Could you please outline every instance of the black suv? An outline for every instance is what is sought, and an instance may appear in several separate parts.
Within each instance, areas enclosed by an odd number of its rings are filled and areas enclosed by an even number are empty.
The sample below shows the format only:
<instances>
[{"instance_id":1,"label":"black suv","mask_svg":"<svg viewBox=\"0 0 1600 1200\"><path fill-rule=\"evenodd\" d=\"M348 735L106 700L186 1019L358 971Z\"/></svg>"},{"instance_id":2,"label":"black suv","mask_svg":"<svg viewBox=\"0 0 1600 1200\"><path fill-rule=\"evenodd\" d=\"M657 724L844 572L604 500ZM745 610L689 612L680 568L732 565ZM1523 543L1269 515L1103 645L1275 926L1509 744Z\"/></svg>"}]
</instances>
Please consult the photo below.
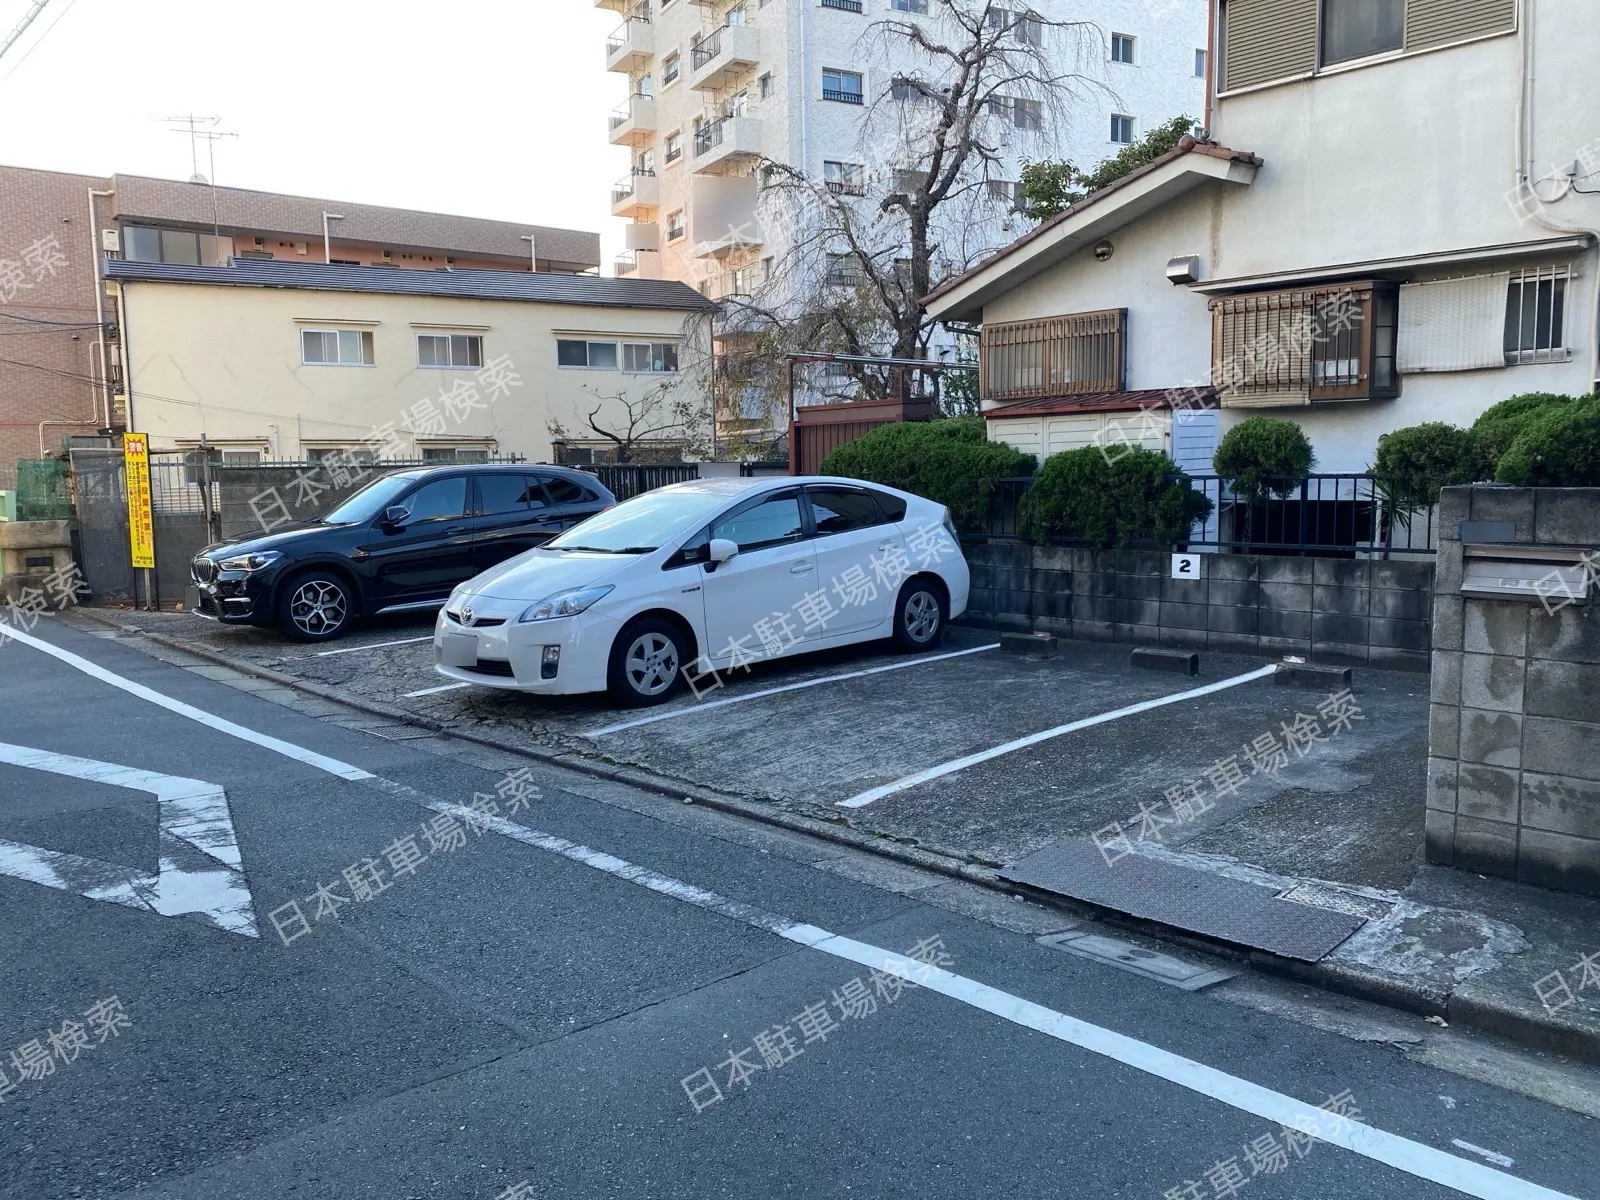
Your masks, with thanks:
<instances>
[{"instance_id":1,"label":"black suv","mask_svg":"<svg viewBox=\"0 0 1600 1200\"><path fill-rule=\"evenodd\" d=\"M617 501L593 475L542 465L411 469L384 476L354 493L316 521L262 536L209 546L192 561L188 606L192 612L231 624L278 625L295 641L327 641L342 635L357 617L439 607L456 585L510 557L533 548Z\"/></svg>"}]
</instances>

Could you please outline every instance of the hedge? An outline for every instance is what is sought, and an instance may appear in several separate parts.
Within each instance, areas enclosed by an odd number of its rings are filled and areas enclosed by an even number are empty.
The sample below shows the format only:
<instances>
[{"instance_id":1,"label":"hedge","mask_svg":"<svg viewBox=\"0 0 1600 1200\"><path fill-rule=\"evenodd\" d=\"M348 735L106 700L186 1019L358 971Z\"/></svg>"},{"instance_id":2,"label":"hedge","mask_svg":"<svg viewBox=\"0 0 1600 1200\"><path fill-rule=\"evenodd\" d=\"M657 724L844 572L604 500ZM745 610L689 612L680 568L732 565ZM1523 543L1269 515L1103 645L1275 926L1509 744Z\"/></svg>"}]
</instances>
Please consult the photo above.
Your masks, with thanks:
<instances>
[{"instance_id":1,"label":"hedge","mask_svg":"<svg viewBox=\"0 0 1600 1200\"><path fill-rule=\"evenodd\" d=\"M1078 539L1100 546L1121 546L1135 541L1179 542L1188 539L1193 523L1207 518L1213 507L1210 500L1189 486L1188 476L1159 451L1128 447L1114 457L1092 446L1050 455L1018 505L1018 531L1037 544L1054 537Z\"/></svg>"},{"instance_id":2,"label":"hedge","mask_svg":"<svg viewBox=\"0 0 1600 1200\"><path fill-rule=\"evenodd\" d=\"M1403 513L1437 504L1441 487L1470 482L1474 474L1472 459L1473 440L1467 431L1443 422L1430 422L1393 431L1380 437L1372 470L1380 490L1392 511Z\"/></svg>"},{"instance_id":3,"label":"hedge","mask_svg":"<svg viewBox=\"0 0 1600 1200\"><path fill-rule=\"evenodd\" d=\"M1294 421L1265 417L1250 417L1228 430L1219 443L1213 462L1216 473L1229 479L1233 494L1245 500L1263 500L1269 491L1284 495L1300 485L1310 472L1315 460L1312 446L1303 429Z\"/></svg>"},{"instance_id":4,"label":"hedge","mask_svg":"<svg viewBox=\"0 0 1600 1200\"><path fill-rule=\"evenodd\" d=\"M1001 478L1032 475L1036 465L1035 459L1006 445L987 441L983 417L968 416L934 421L885 424L830 453L820 465L819 472L879 483L919 495L948 507L959 531L980 531L987 522L992 494Z\"/></svg>"},{"instance_id":5,"label":"hedge","mask_svg":"<svg viewBox=\"0 0 1600 1200\"><path fill-rule=\"evenodd\" d=\"M1546 406L1522 424L1520 431L1498 462L1495 482L1525 486L1568 487L1600 487L1600 392L1568 404Z\"/></svg>"},{"instance_id":6,"label":"hedge","mask_svg":"<svg viewBox=\"0 0 1600 1200\"><path fill-rule=\"evenodd\" d=\"M1527 393L1511 397L1492 406L1479 416L1470 428L1472 478L1477 481L1491 481L1496 480L1499 462L1528 423L1549 409L1574 403L1574 398L1569 395L1548 393Z\"/></svg>"}]
</instances>

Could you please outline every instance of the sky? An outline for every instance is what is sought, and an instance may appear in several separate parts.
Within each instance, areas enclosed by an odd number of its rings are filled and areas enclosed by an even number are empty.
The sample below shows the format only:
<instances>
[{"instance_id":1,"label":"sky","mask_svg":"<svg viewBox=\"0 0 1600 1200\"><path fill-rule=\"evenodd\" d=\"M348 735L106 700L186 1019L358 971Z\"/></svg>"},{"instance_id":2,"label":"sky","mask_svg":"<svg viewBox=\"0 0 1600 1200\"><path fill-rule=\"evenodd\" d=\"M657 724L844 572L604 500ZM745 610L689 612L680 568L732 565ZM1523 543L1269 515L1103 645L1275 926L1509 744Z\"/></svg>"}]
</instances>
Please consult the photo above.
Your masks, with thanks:
<instances>
[{"instance_id":1,"label":"sky","mask_svg":"<svg viewBox=\"0 0 1600 1200\"><path fill-rule=\"evenodd\" d=\"M588 0L52 0L0 63L0 163L91 174L126 173L185 179L192 173L189 135L170 131L163 117L191 113L222 118L215 128L239 135L214 143L217 184L602 232L603 262L621 250L621 222L610 217L609 185L628 171L626 150L607 144L605 115L625 99L626 77L604 71L604 40L619 18ZM31 0L0 0L0 41L32 6ZM200 171L210 176L205 143L200 144Z\"/></svg>"}]
</instances>

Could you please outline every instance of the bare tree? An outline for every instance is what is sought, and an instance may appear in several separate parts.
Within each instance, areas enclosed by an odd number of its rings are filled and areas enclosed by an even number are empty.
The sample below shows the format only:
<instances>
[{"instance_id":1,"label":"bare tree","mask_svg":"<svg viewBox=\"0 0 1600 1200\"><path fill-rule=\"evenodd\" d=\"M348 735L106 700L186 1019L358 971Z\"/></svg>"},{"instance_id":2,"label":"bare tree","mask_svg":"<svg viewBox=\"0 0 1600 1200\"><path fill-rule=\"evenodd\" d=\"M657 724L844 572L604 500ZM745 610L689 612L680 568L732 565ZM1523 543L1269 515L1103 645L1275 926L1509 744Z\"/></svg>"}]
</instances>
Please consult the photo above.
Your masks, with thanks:
<instances>
[{"instance_id":1,"label":"bare tree","mask_svg":"<svg viewBox=\"0 0 1600 1200\"><path fill-rule=\"evenodd\" d=\"M1055 145L1052 134L1070 126L1075 101L1101 85L1083 70L1102 35L1092 23L1051 19L989 0L929 0L931 12L921 21L893 17L873 23L867 40L877 58L896 69L886 90L870 100L863 119L863 156L871 166L859 177L815 179L788 163L763 164L760 225L783 250L759 294L726 300L724 325L738 328L729 357L770 353L777 347L917 359L927 355L933 331L923 300L942 280L967 268L1026 227L1009 180L1001 187L1008 144L1015 139Z\"/></svg>"},{"instance_id":2,"label":"bare tree","mask_svg":"<svg viewBox=\"0 0 1600 1200\"><path fill-rule=\"evenodd\" d=\"M582 426L569 427L554 417L546 423L552 438L598 440L610 445L614 462L623 463L635 461L641 456L654 459L663 454L676 460L685 457L708 458L711 448L711 410L698 391L686 391L674 382L664 382L632 397L625 391L604 393L592 388L584 388L595 400L582 419Z\"/></svg>"}]
</instances>

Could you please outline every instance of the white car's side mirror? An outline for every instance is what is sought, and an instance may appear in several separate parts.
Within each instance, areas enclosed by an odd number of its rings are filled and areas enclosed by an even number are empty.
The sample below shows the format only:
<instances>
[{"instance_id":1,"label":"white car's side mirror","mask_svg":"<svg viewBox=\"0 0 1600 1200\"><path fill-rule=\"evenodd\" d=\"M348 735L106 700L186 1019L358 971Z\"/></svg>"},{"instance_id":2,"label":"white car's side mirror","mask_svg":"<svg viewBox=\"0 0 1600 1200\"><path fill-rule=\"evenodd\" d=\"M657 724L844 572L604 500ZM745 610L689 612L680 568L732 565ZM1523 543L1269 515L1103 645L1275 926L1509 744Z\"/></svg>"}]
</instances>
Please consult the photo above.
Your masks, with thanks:
<instances>
[{"instance_id":1,"label":"white car's side mirror","mask_svg":"<svg viewBox=\"0 0 1600 1200\"><path fill-rule=\"evenodd\" d=\"M708 551L708 560L714 566L719 566L734 557L739 551L738 544L730 539L715 538L710 540Z\"/></svg>"}]
</instances>

